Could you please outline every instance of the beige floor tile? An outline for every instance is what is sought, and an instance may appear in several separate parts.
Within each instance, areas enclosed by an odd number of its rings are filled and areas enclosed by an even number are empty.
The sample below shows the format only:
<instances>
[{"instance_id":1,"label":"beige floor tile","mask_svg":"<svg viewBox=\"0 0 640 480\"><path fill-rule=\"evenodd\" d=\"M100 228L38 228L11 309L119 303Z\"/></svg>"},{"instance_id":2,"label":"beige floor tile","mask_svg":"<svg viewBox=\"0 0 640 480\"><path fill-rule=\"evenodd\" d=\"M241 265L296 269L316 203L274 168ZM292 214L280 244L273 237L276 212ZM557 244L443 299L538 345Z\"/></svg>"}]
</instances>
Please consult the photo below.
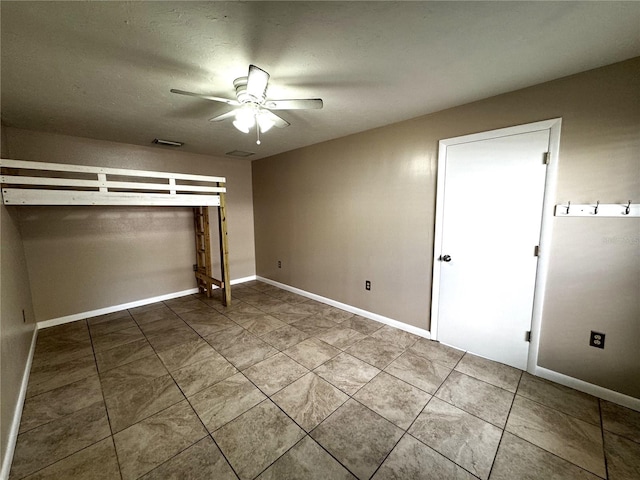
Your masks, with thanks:
<instances>
[{"instance_id":1,"label":"beige floor tile","mask_svg":"<svg viewBox=\"0 0 640 480\"><path fill-rule=\"evenodd\" d=\"M136 322L134 321L132 317L127 315L128 316L103 322L96 324L89 324L90 333L92 337L96 337L102 335L137 326Z\"/></svg>"},{"instance_id":2,"label":"beige floor tile","mask_svg":"<svg viewBox=\"0 0 640 480\"><path fill-rule=\"evenodd\" d=\"M110 436L109 422L103 402L93 405L19 435L17 441L10 477L18 479L35 472L95 443Z\"/></svg>"},{"instance_id":3,"label":"beige floor tile","mask_svg":"<svg viewBox=\"0 0 640 480\"><path fill-rule=\"evenodd\" d=\"M171 348L177 345L197 340L200 336L188 326L180 326L162 332L157 334L147 335L147 338L149 342L156 351L160 351Z\"/></svg>"},{"instance_id":4,"label":"beige floor tile","mask_svg":"<svg viewBox=\"0 0 640 480\"><path fill-rule=\"evenodd\" d=\"M309 432L350 398L344 393L319 377L315 373L310 372L283 389L273 395L272 400L306 431Z\"/></svg>"},{"instance_id":5,"label":"beige floor tile","mask_svg":"<svg viewBox=\"0 0 640 480\"><path fill-rule=\"evenodd\" d=\"M314 372L319 376L349 395L353 395L381 371L380 370L346 353L342 353L333 358L315 369Z\"/></svg>"},{"instance_id":6,"label":"beige floor tile","mask_svg":"<svg viewBox=\"0 0 640 480\"><path fill-rule=\"evenodd\" d=\"M384 324L375 321L358 315L353 315L339 323L343 327L352 329L361 333L365 335L370 335L382 328Z\"/></svg>"},{"instance_id":7,"label":"beige floor tile","mask_svg":"<svg viewBox=\"0 0 640 480\"><path fill-rule=\"evenodd\" d=\"M634 441L640 444L640 412L628 408L605 400L600 400L602 415L602 422L604 430L612 432L625 437Z\"/></svg>"},{"instance_id":8,"label":"beige floor tile","mask_svg":"<svg viewBox=\"0 0 640 480\"><path fill-rule=\"evenodd\" d=\"M140 327L146 324L165 319L177 318L177 315L169 308L162 304L159 304L154 308L138 312L131 310L133 318Z\"/></svg>"},{"instance_id":9,"label":"beige floor tile","mask_svg":"<svg viewBox=\"0 0 640 480\"><path fill-rule=\"evenodd\" d=\"M104 351L95 354L95 357L99 373L103 373L111 369L125 365L132 362L155 354L155 352L147 340L144 337L143 339Z\"/></svg>"},{"instance_id":10,"label":"beige floor tile","mask_svg":"<svg viewBox=\"0 0 640 480\"><path fill-rule=\"evenodd\" d=\"M385 368L386 372L433 395L450 373L451 369L439 363L435 363L409 351L408 350Z\"/></svg>"},{"instance_id":11,"label":"beige floor tile","mask_svg":"<svg viewBox=\"0 0 640 480\"><path fill-rule=\"evenodd\" d=\"M93 355L86 356L59 364L49 365L45 364L37 366L32 364L26 396L28 398L62 386L70 384L97 373L95 358Z\"/></svg>"},{"instance_id":12,"label":"beige floor tile","mask_svg":"<svg viewBox=\"0 0 640 480\"><path fill-rule=\"evenodd\" d=\"M309 369L314 369L342 352L340 350L314 337L305 340L287 349L283 352L304 366Z\"/></svg>"},{"instance_id":13,"label":"beige floor tile","mask_svg":"<svg viewBox=\"0 0 640 480\"><path fill-rule=\"evenodd\" d=\"M123 480L133 479L143 475L205 437L207 433L200 421L187 401L185 400L162 411L114 435L114 439Z\"/></svg>"},{"instance_id":14,"label":"beige floor tile","mask_svg":"<svg viewBox=\"0 0 640 480\"><path fill-rule=\"evenodd\" d=\"M381 372L352 397L396 425L405 430L409 427L431 398L429 394L403 381L384 372Z\"/></svg>"},{"instance_id":15,"label":"beige floor tile","mask_svg":"<svg viewBox=\"0 0 640 480\"><path fill-rule=\"evenodd\" d=\"M372 337L365 337L365 338L349 347L344 351L380 369L383 369L404 352L404 349L391 341Z\"/></svg>"},{"instance_id":16,"label":"beige floor tile","mask_svg":"<svg viewBox=\"0 0 640 480\"><path fill-rule=\"evenodd\" d=\"M315 440L360 479L369 479L384 460L403 434L403 430L352 399L347 402L309 434Z\"/></svg>"},{"instance_id":17,"label":"beige floor tile","mask_svg":"<svg viewBox=\"0 0 640 480\"><path fill-rule=\"evenodd\" d=\"M105 314L90 318L87 320L87 324L92 327L105 322L109 322L120 319L125 318L133 318L128 310L122 310L106 314Z\"/></svg>"},{"instance_id":18,"label":"beige floor tile","mask_svg":"<svg viewBox=\"0 0 640 480\"><path fill-rule=\"evenodd\" d=\"M514 397L513 393L461 373L453 371L434 395L438 398L499 427L504 428Z\"/></svg>"},{"instance_id":19,"label":"beige floor tile","mask_svg":"<svg viewBox=\"0 0 640 480\"><path fill-rule=\"evenodd\" d=\"M236 344L245 342L250 338L255 337L242 327L239 325L234 325L217 332L213 335L205 336L204 339L215 349L219 352L222 352L223 350L233 348Z\"/></svg>"},{"instance_id":20,"label":"beige floor tile","mask_svg":"<svg viewBox=\"0 0 640 480\"><path fill-rule=\"evenodd\" d=\"M171 347L158 352L158 356L165 366L170 372L184 367L193 363L196 363L218 354L204 339L198 337L198 339Z\"/></svg>"},{"instance_id":21,"label":"beige floor tile","mask_svg":"<svg viewBox=\"0 0 640 480\"><path fill-rule=\"evenodd\" d=\"M199 362L193 363L174 371L171 374L182 391L187 396L191 396L201 390L217 383L237 373L237 369L222 356L214 351L215 354Z\"/></svg>"},{"instance_id":22,"label":"beige floor tile","mask_svg":"<svg viewBox=\"0 0 640 480\"><path fill-rule=\"evenodd\" d=\"M609 432L605 432L604 437L605 451L607 462L608 475L610 480L636 480L640 478L640 444Z\"/></svg>"},{"instance_id":23,"label":"beige floor tile","mask_svg":"<svg viewBox=\"0 0 640 480\"><path fill-rule=\"evenodd\" d=\"M266 400L261 403L213 433L213 437L241 480L253 479L294 445L306 434L300 428L274 405L270 400Z\"/></svg>"},{"instance_id":24,"label":"beige floor tile","mask_svg":"<svg viewBox=\"0 0 640 480\"><path fill-rule=\"evenodd\" d=\"M103 404L103 399L100 381L96 374L74 383L66 385L26 399L23 409L19 432L22 433L98 403Z\"/></svg>"},{"instance_id":25,"label":"beige floor tile","mask_svg":"<svg viewBox=\"0 0 640 480\"><path fill-rule=\"evenodd\" d=\"M537 377L524 372L519 385L517 393L522 396L534 401L563 412L598 426L600 426L600 412L597 398L562 385Z\"/></svg>"},{"instance_id":26,"label":"beige floor tile","mask_svg":"<svg viewBox=\"0 0 640 480\"><path fill-rule=\"evenodd\" d=\"M417 480L473 480L477 478L439 453L420 442L410 435L405 434L373 477L373 480L402 480L406 479Z\"/></svg>"},{"instance_id":27,"label":"beige floor tile","mask_svg":"<svg viewBox=\"0 0 640 480\"><path fill-rule=\"evenodd\" d=\"M200 309L208 306L199 300L192 297L183 297L178 299L169 300L164 302L173 312L179 315L187 312Z\"/></svg>"},{"instance_id":28,"label":"beige floor tile","mask_svg":"<svg viewBox=\"0 0 640 480\"><path fill-rule=\"evenodd\" d=\"M96 337L92 338L93 346L94 350L96 353L104 351L123 345L144 339L144 335L138 326L128 328L109 333Z\"/></svg>"},{"instance_id":29,"label":"beige floor tile","mask_svg":"<svg viewBox=\"0 0 640 480\"><path fill-rule=\"evenodd\" d=\"M316 335L317 338L335 347L343 350L360 341L366 338L366 335L355 330L346 327L341 324L337 326L324 331Z\"/></svg>"},{"instance_id":30,"label":"beige floor tile","mask_svg":"<svg viewBox=\"0 0 640 480\"><path fill-rule=\"evenodd\" d=\"M282 351L295 345L310 337L309 335L290 325L286 325L261 336L262 340L268 343L277 349Z\"/></svg>"},{"instance_id":31,"label":"beige floor tile","mask_svg":"<svg viewBox=\"0 0 640 480\"><path fill-rule=\"evenodd\" d=\"M491 474L490 480L538 480L542 479L549 480L598 480L598 477L569 462L509 433L505 432L500 444Z\"/></svg>"},{"instance_id":32,"label":"beige floor tile","mask_svg":"<svg viewBox=\"0 0 640 480\"><path fill-rule=\"evenodd\" d=\"M247 330L255 335L260 336L264 335L274 330L284 327L286 324L275 317L264 313L260 313L244 319L240 324Z\"/></svg>"},{"instance_id":33,"label":"beige floor tile","mask_svg":"<svg viewBox=\"0 0 640 480\"><path fill-rule=\"evenodd\" d=\"M285 454L281 457L259 476L257 480L355 480L355 477L307 435Z\"/></svg>"},{"instance_id":34,"label":"beige floor tile","mask_svg":"<svg viewBox=\"0 0 640 480\"><path fill-rule=\"evenodd\" d=\"M507 431L536 445L593 473L604 478L606 474L601 431L598 427L571 416L516 395L514 402L506 427Z\"/></svg>"},{"instance_id":35,"label":"beige floor tile","mask_svg":"<svg viewBox=\"0 0 640 480\"><path fill-rule=\"evenodd\" d=\"M307 369L282 353L278 353L246 369L243 373L250 380L265 394L270 396L293 382L307 373Z\"/></svg>"},{"instance_id":36,"label":"beige floor tile","mask_svg":"<svg viewBox=\"0 0 640 480\"><path fill-rule=\"evenodd\" d=\"M318 315L313 315L292 324L294 326L300 330L310 335L315 336L319 336L330 329L335 328L338 324L328 319L326 319Z\"/></svg>"},{"instance_id":37,"label":"beige floor tile","mask_svg":"<svg viewBox=\"0 0 640 480\"><path fill-rule=\"evenodd\" d=\"M384 324L384 326L371 334L372 337L390 341L396 344L401 348L406 349L415 344L421 337L399 329Z\"/></svg>"},{"instance_id":38,"label":"beige floor tile","mask_svg":"<svg viewBox=\"0 0 640 480\"><path fill-rule=\"evenodd\" d=\"M213 432L264 400L267 397L242 374L239 373L199 392L188 398L194 409L209 432Z\"/></svg>"},{"instance_id":39,"label":"beige floor tile","mask_svg":"<svg viewBox=\"0 0 640 480\"><path fill-rule=\"evenodd\" d=\"M184 397L165 368L156 356L150 356L111 370L101 374L101 381L113 433L118 432L149 416L154 414L184 399Z\"/></svg>"},{"instance_id":40,"label":"beige floor tile","mask_svg":"<svg viewBox=\"0 0 640 480\"><path fill-rule=\"evenodd\" d=\"M278 353L276 349L271 346L254 335L245 330L243 335L237 338L237 342L230 347L219 350L221 354L237 368L241 371Z\"/></svg>"},{"instance_id":41,"label":"beige floor tile","mask_svg":"<svg viewBox=\"0 0 640 480\"><path fill-rule=\"evenodd\" d=\"M188 448L142 477L141 480L178 480L185 479L238 480L233 471L211 438L208 436Z\"/></svg>"},{"instance_id":42,"label":"beige floor tile","mask_svg":"<svg viewBox=\"0 0 640 480\"><path fill-rule=\"evenodd\" d=\"M466 352L442 344L438 342L422 338L421 338L409 348L410 352L423 357L433 362L439 363L450 368L454 368L464 354Z\"/></svg>"},{"instance_id":43,"label":"beige floor tile","mask_svg":"<svg viewBox=\"0 0 640 480\"><path fill-rule=\"evenodd\" d=\"M509 391L515 394L522 372L522 371L509 366L467 353L466 353L456 366L455 370L473 377L499 387Z\"/></svg>"},{"instance_id":44,"label":"beige floor tile","mask_svg":"<svg viewBox=\"0 0 640 480\"><path fill-rule=\"evenodd\" d=\"M425 408L408 431L408 433L473 474L484 480L488 478L490 471L502 434L501 429L467 413L434 397Z\"/></svg>"},{"instance_id":45,"label":"beige floor tile","mask_svg":"<svg viewBox=\"0 0 640 480\"><path fill-rule=\"evenodd\" d=\"M48 467L43 469L32 475L26 477L26 480L68 480L77 479L106 480L121 480L120 472L112 437L108 437L55 463Z\"/></svg>"}]
</instances>

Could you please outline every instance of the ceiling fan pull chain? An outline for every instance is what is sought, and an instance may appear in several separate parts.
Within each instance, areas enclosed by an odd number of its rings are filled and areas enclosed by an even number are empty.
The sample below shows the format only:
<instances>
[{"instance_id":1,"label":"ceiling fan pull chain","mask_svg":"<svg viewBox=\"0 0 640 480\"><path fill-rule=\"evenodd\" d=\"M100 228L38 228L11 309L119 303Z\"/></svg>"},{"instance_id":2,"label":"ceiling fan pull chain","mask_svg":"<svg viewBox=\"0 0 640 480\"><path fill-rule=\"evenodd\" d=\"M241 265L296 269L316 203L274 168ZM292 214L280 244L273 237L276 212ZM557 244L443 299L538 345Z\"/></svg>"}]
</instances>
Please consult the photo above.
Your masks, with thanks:
<instances>
[{"instance_id":1,"label":"ceiling fan pull chain","mask_svg":"<svg viewBox=\"0 0 640 480\"><path fill-rule=\"evenodd\" d=\"M261 144L260 137L260 127L258 123L256 121L256 125L257 139L256 144L259 145Z\"/></svg>"}]
</instances>

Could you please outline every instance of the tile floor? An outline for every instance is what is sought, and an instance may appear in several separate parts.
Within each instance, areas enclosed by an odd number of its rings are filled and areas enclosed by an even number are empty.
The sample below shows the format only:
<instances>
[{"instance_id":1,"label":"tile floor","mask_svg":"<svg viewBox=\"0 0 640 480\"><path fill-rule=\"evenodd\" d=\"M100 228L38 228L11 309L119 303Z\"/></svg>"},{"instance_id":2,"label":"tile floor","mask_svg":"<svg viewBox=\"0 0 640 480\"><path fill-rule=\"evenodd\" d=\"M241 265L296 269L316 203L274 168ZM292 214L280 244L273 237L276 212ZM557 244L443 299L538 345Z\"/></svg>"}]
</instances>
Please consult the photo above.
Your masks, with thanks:
<instances>
[{"instance_id":1,"label":"tile floor","mask_svg":"<svg viewBox=\"0 0 640 480\"><path fill-rule=\"evenodd\" d=\"M222 308L218 300L194 295L42 330L39 334L10 478L109 479L354 479L640 479L640 413L378 323L259 282L233 287L234 305Z\"/></svg>"}]
</instances>

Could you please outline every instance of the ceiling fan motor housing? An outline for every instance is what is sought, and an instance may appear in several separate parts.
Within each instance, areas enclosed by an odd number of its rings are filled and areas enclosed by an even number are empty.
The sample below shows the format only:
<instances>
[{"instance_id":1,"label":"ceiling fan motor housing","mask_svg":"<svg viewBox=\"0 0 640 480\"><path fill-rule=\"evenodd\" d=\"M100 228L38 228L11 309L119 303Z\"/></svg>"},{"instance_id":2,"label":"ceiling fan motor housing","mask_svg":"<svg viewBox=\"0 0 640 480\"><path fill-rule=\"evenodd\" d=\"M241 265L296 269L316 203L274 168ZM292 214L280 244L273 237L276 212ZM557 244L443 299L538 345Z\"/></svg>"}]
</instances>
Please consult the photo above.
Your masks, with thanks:
<instances>
[{"instance_id":1,"label":"ceiling fan motor housing","mask_svg":"<svg viewBox=\"0 0 640 480\"><path fill-rule=\"evenodd\" d=\"M260 98L256 98L255 96L248 93L247 90L248 77L240 77L235 79L233 83L236 91L236 97L239 102L243 104L249 103L253 103L262 104L266 99L266 91Z\"/></svg>"}]
</instances>

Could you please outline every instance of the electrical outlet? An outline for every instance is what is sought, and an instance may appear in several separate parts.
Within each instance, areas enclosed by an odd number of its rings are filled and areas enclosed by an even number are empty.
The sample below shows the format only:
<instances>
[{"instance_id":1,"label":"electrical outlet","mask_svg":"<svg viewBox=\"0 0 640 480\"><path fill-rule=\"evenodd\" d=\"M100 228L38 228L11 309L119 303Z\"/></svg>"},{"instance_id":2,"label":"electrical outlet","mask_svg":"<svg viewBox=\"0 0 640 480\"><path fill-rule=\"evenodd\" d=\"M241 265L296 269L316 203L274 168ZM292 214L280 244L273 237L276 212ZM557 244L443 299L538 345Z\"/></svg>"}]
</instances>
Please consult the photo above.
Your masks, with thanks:
<instances>
[{"instance_id":1,"label":"electrical outlet","mask_svg":"<svg viewBox=\"0 0 640 480\"><path fill-rule=\"evenodd\" d=\"M589 345L598 348L604 349L605 338L605 334L599 332L591 331Z\"/></svg>"},{"instance_id":2,"label":"electrical outlet","mask_svg":"<svg viewBox=\"0 0 640 480\"><path fill-rule=\"evenodd\" d=\"M278 268L282 268L282 263L279 259L277 263Z\"/></svg>"},{"instance_id":3,"label":"electrical outlet","mask_svg":"<svg viewBox=\"0 0 640 480\"><path fill-rule=\"evenodd\" d=\"M365 283L365 289L368 291L372 290L371 289L371 282L368 280L366 280Z\"/></svg>"}]
</instances>

